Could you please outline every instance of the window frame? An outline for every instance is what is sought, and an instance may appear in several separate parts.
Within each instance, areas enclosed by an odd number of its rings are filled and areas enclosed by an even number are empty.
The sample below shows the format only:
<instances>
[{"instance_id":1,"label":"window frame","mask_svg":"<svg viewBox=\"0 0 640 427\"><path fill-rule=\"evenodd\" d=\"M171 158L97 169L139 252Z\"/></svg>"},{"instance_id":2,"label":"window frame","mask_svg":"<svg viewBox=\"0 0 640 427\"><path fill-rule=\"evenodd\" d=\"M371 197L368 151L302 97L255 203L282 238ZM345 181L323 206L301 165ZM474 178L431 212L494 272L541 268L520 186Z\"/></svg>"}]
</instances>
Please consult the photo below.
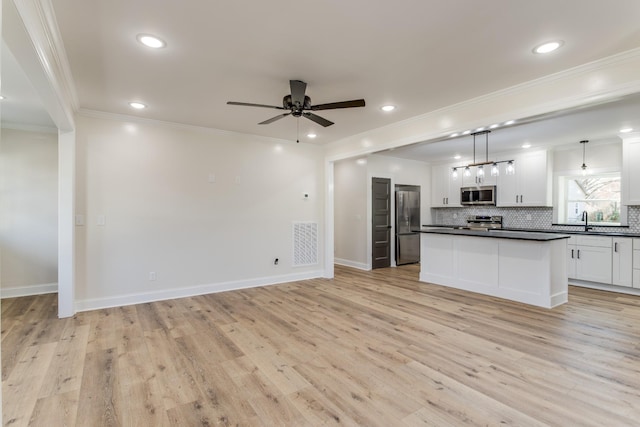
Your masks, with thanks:
<instances>
[{"instance_id":1,"label":"window frame","mask_svg":"<svg viewBox=\"0 0 640 427\"><path fill-rule=\"evenodd\" d=\"M566 225L583 225L584 221L573 222L569 222L567 207L569 201L567 195L567 181L582 176L582 171L577 171L567 171L557 174L555 181L556 193L554 211L554 222ZM621 189L620 194L619 207L620 217L619 222L589 222L595 226L612 227L622 227L627 226L627 207L622 202L622 195L623 177L620 169L598 169L589 171L589 175L596 176L619 176Z\"/></svg>"}]
</instances>

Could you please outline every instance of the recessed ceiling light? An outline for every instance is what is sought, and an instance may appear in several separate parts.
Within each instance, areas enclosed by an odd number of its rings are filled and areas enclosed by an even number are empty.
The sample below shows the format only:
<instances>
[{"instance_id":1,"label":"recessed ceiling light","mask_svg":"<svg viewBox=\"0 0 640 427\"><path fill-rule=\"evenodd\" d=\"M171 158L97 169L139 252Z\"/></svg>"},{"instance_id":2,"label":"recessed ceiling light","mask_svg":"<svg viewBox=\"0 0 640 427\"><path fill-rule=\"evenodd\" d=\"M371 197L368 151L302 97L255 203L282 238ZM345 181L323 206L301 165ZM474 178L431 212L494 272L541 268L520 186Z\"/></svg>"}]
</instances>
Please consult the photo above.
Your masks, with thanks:
<instances>
[{"instance_id":1,"label":"recessed ceiling light","mask_svg":"<svg viewBox=\"0 0 640 427\"><path fill-rule=\"evenodd\" d=\"M531 147L531 144L529 143L524 143L522 146L522 148L526 149Z\"/></svg>"},{"instance_id":2,"label":"recessed ceiling light","mask_svg":"<svg viewBox=\"0 0 640 427\"><path fill-rule=\"evenodd\" d=\"M474 131L479 132L485 130L485 129L484 127L480 127L478 128Z\"/></svg>"},{"instance_id":3,"label":"recessed ceiling light","mask_svg":"<svg viewBox=\"0 0 640 427\"><path fill-rule=\"evenodd\" d=\"M462 133L463 135L467 135L471 133L471 131L469 130L467 130Z\"/></svg>"},{"instance_id":4,"label":"recessed ceiling light","mask_svg":"<svg viewBox=\"0 0 640 427\"><path fill-rule=\"evenodd\" d=\"M634 130L631 128L624 128L619 130L620 133L628 133Z\"/></svg>"},{"instance_id":5,"label":"recessed ceiling light","mask_svg":"<svg viewBox=\"0 0 640 427\"><path fill-rule=\"evenodd\" d=\"M456 133L454 133L449 136L451 137L456 137L460 134Z\"/></svg>"},{"instance_id":6,"label":"recessed ceiling light","mask_svg":"<svg viewBox=\"0 0 640 427\"><path fill-rule=\"evenodd\" d=\"M318 136L314 133L309 133L308 132L307 137L312 139L317 137Z\"/></svg>"},{"instance_id":7,"label":"recessed ceiling light","mask_svg":"<svg viewBox=\"0 0 640 427\"><path fill-rule=\"evenodd\" d=\"M129 106L135 109L143 109L147 107L145 104L138 102L131 102L130 101Z\"/></svg>"},{"instance_id":8,"label":"recessed ceiling light","mask_svg":"<svg viewBox=\"0 0 640 427\"><path fill-rule=\"evenodd\" d=\"M494 129L500 126L498 125L500 124L492 124L490 127L490 129Z\"/></svg>"},{"instance_id":9,"label":"recessed ceiling light","mask_svg":"<svg viewBox=\"0 0 640 427\"><path fill-rule=\"evenodd\" d=\"M396 107L393 105L385 105L381 107L381 110L388 112L393 111Z\"/></svg>"},{"instance_id":10,"label":"recessed ceiling light","mask_svg":"<svg viewBox=\"0 0 640 427\"><path fill-rule=\"evenodd\" d=\"M515 123L515 120L510 120L506 122L505 121L504 125L511 125Z\"/></svg>"},{"instance_id":11,"label":"recessed ceiling light","mask_svg":"<svg viewBox=\"0 0 640 427\"><path fill-rule=\"evenodd\" d=\"M166 46L166 43L162 40L154 36L147 34L138 34L136 38L139 42L148 47L156 49L158 48L162 48Z\"/></svg>"},{"instance_id":12,"label":"recessed ceiling light","mask_svg":"<svg viewBox=\"0 0 640 427\"><path fill-rule=\"evenodd\" d=\"M458 154L454 156L455 161L456 160L459 160L461 157L462 156Z\"/></svg>"},{"instance_id":13,"label":"recessed ceiling light","mask_svg":"<svg viewBox=\"0 0 640 427\"><path fill-rule=\"evenodd\" d=\"M562 46L564 42L560 40L556 41L553 41L544 43L535 47L533 50L534 53L539 54L549 53L556 50L557 49Z\"/></svg>"}]
</instances>

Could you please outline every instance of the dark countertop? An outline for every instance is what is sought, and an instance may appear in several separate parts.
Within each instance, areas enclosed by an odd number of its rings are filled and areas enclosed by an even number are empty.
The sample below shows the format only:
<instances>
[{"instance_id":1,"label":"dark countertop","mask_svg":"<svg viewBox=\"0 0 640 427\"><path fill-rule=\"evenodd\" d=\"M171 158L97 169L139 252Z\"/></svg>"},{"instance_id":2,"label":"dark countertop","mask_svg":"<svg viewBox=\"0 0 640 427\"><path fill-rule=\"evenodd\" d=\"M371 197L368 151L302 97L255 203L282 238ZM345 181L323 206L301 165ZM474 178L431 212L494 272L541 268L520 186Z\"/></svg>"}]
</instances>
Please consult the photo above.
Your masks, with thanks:
<instances>
[{"instance_id":1,"label":"dark countertop","mask_svg":"<svg viewBox=\"0 0 640 427\"><path fill-rule=\"evenodd\" d=\"M460 229L455 229L443 227L428 227L423 229L419 232L427 234L439 234L467 236L509 239L536 241L550 241L562 239L567 239L571 236L564 234L539 232L521 231L494 230L490 231L484 231Z\"/></svg>"},{"instance_id":2,"label":"dark countertop","mask_svg":"<svg viewBox=\"0 0 640 427\"><path fill-rule=\"evenodd\" d=\"M621 237L640 238L640 234L635 233L615 232L593 231L594 230L586 231L552 229L533 229L511 228L503 228L502 231L508 231L532 233L549 233L554 234L577 235L591 235L598 236ZM461 225L443 225L440 224L436 225L422 225L426 228L439 228L448 229L462 227Z\"/></svg>"}]
</instances>

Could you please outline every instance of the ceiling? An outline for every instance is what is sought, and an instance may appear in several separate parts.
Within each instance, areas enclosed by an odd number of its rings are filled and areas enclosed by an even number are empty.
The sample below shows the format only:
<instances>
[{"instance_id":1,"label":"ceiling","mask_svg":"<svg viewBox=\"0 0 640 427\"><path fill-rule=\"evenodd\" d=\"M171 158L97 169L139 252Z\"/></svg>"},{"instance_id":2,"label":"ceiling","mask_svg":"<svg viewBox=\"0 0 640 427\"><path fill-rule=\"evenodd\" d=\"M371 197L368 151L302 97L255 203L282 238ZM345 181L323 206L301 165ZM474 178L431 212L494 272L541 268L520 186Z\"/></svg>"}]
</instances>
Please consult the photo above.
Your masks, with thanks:
<instances>
[{"instance_id":1,"label":"ceiling","mask_svg":"<svg viewBox=\"0 0 640 427\"><path fill-rule=\"evenodd\" d=\"M321 3L295 0L213 2L204 0L192 0L186 8L183 3L152 0L123 0L99 1L51 0L72 72L80 109L128 115L291 140L297 139L316 144L324 144L419 115L481 95L577 66L640 46L640 1L562 0L516 1L512 0L470 1L402 0L387 2L325 0ZM227 100L278 105L289 91L289 79L305 80L313 104L365 98L367 107L316 112L336 124L326 128L303 118L288 117L268 125L257 124L280 113L276 110L226 105ZM154 34L167 42L166 48L152 50L135 41L139 33ZM547 55L532 54L534 45L554 39L565 40L562 49ZM128 106L129 101L141 101L149 107L137 112ZM398 106L391 114L379 110L385 103ZM11 86L6 80L3 48L3 91ZM492 132L491 141L498 140L503 130ZM308 131L319 135L313 140L305 139ZM462 138L460 150L471 142ZM3 121L8 108L3 102Z\"/></svg>"},{"instance_id":2,"label":"ceiling","mask_svg":"<svg viewBox=\"0 0 640 427\"><path fill-rule=\"evenodd\" d=\"M3 127L25 127L47 129L55 130L55 126L49 115L44 108L41 99L11 52L3 41L0 50L2 68L1 71L2 94L5 98L2 102L1 118Z\"/></svg>"},{"instance_id":3,"label":"ceiling","mask_svg":"<svg viewBox=\"0 0 640 427\"><path fill-rule=\"evenodd\" d=\"M592 144L619 142L620 129L640 130L640 93L605 103L565 112L558 112L492 129L488 136L476 135L476 161L498 160L490 154L520 150L532 150L538 148L562 149L567 148L581 148L579 144L580 140L587 140ZM383 155L433 163L456 162L455 156L461 156L461 160L473 159L474 140L472 134L435 141L427 141L377 153ZM486 152L487 138L489 153ZM487 127L493 125L488 122Z\"/></svg>"}]
</instances>

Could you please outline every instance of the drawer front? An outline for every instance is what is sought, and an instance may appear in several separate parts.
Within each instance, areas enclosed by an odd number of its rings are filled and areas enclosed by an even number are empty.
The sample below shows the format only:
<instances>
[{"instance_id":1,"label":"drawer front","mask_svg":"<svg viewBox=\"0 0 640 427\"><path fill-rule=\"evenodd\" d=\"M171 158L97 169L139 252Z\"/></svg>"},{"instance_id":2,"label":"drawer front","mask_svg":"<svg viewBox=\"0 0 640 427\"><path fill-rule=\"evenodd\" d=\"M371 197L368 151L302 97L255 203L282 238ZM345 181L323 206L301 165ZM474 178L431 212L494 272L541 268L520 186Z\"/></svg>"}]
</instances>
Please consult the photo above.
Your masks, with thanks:
<instances>
[{"instance_id":1,"label":"drawer front","mask_svg":"<svg viewBox=\"0 0 640 427\"><path fill-rule=\"evenodd\" d=\"M579 246L586 246L597 247L612 248L612 238L604 236L586 236L580 235L575 237Z\"/></svg>"}]
</instances>

